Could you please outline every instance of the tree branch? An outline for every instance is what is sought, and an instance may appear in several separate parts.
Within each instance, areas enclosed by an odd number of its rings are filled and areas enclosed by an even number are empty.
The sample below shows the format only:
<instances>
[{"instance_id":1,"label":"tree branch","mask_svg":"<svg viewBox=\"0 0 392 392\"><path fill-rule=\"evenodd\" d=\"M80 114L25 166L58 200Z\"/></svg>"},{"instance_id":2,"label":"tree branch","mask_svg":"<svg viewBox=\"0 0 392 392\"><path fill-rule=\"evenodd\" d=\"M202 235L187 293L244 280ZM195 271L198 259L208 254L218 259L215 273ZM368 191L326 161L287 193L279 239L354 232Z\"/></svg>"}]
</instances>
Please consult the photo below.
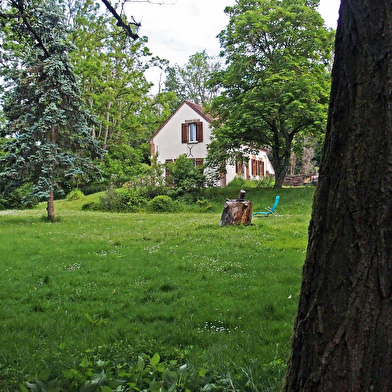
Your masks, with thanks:
<instances>
[{"instance_id":1,"label":"tree branch","mask_svg":"<svg viewBox=\"0 0 392 392\"><path fill-rule=\"evenodd\" d=\"M24 4L23 0L19 0L17 1L13 1L12 3L15 8L21 13L17 14L1 14L2 17L11 18L21 18L23 21L27 29L33 36L35 38L39 45L42 49L47 57L50 57L50 53L47 50L44 44L39 36L29 22L28 17L24 11Z\"/></svg>"},{"instance_id":2,"label":"tree branch","mask_svg":"<svg viewBox=\"0 0 392 392\"><path fill-rule=\"evenodd\" d=\"M16 18L20 18L24 15L20 14L16 14L4 13L0 12L0 18L9 19Z\"/></svg>"},{"instance_id":3,"label":"tree branch","mask_svg":"<svg viewBox=\"0 0 392 392\"><path fill-rule=\"evenodd\" d=\"M117 25L123 28L129 37L130 37L135 40L140 37L138 35L134 33L130 27L130 24L126 24L120 16L116 11L111 5L108 0L101 0L116 19L117 21ZM138 27L141 25L135 22L133 24L137 26Z\"/></svg>"}]
</instances>

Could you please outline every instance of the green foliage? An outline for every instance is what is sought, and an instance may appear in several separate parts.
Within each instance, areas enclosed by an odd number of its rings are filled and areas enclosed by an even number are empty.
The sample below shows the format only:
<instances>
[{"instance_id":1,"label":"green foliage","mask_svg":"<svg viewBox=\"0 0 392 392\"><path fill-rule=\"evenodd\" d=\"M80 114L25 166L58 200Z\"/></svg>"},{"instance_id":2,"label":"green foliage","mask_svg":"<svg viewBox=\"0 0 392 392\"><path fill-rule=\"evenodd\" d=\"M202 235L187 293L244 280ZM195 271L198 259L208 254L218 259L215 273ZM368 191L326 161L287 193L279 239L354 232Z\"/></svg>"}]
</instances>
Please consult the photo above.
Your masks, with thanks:
<instances>
[{"instance_id":1,"label":"green foliage","mask_svg":"<svg viewBox=\"0 0 392 392\"><path fill-rule=\"evenodd\" d=\"M221 371L215 368L194 368L182 360L169 358L162 360L159 354L151 355L145 354L138 355L137 359L129 363L119 363L115 364L94 357L84 356L77 368L63 369L61 377L55 379L52 369L44 369L38 372L35 377L29 377L21 388L22 392L40 392L65 390L70 391L98 391L103 392L128 391L148 391L153 392L174 391L183 392L198 391L231 392L235 390L250 391L258 391L259 387L253 377L252 368L238 370L234 373ZM275 369L279 370L279 383L287 366L280 357L263 366L267 373Z\"/></svg>"},{"instance_id":2,"label":"green foliage","mask_svg":"<svg viewBox=\"0 0 392 392\"><path fill-rule=\"evenodd\" d=\"M88 210L92 211L101 210L102 208L101 204L100 203L96 203L92 201L89 202L82 205L82 210L84 211L88 211Z\"/></svg>"},{"instance_id":3,"label":"green foliage","mask_svg":"<svg viewBox=\"0 0 392 392\"><path fill-rule=\"evenodd\" d=\"M172 67L167 67L166 72L167 76L165 82L165 89L170 92L174 92L179 100L177 104L186 99L201 105L204 106L214 97L218 95L218 89L208 84L208 81L211 73L219 70L221 66L219 62L215 61L207 55L205 50L201 52L197 52L189 57L189 62L182 67L176 64Z\"/></svg>"},{"instance_id":4,"label":"green foliage","mask_svg":"<svg viewBox=\"0 0 392 392\"><path fill-rule=\"evenodd\" d=\"M135 177L143 170L142 167L143 156L141 155L141 151L136 150L128 145L121 143L119 145L111 146L104 158L101 168L103 173L103 177L107 185L117 186L121 186Z\"/></svg>"},{"instance_id":5,"label":"green foliage","mask_svg":"<svg viewBox=\"0 0 392 392\"><path fill-rule=\"evenodd\" d=\"M330 84L330 71L332 55L334 32L325 28L324 23L316 8L316 3L311 4L305 0L260 0L252 1L240 0L232 7L226 7L226 13L231 17L227 27L219 36L227 65L226 69L214 74L211 83L222 88L222 94L213 100L211 110L216 119L214 135L216 139L209 146L209 164L216 167L222 160L238 153L240 146L245 144L258 147L270 146L271 150L270 156L276 175L276 187L281 187L290 162L293 140L300 134L311 136L325 132Z\"/></svg>"},{"instance_id":6,"label":"green foliage","mask_svg":"<svg viewBox=\"0 0 392 392\"><path fill-rule=\"evenodd\" d=\"M153 199L148 202L148 206L151 211L154 212L174 212L179 210L180 206L178 202L172 200L169 196L165 195L160 195L153 198Z\"/></svg>"},{"instance_id":7,"label":"green foliage","mask_svg":"<svg viewBox=\"0 0 392 392\"><path fill-rule=\"evenodd\" d=\"M66 200L70 201L79 200L85 197L85 196L81 190L77 189L73 189L68 195L67 193Z\"/></svg>"},{"instance_id":8,"label":"green foliage","mask_svg":"<svg viewBox=\"0 0 392 392\"><path fill-rule=\"evenodd\" d=\"M196 191L203 187L205 182L205 177L203 174L203 167L196 167L192 159L188 159L185 155L181 155L174 162L170 162L165 165L169 173L169 177L168 181L174 188L178 193L184 193L189 192Z\"/></svg>"},{"instance_id":9,"label":"green foliage","mask_svg":"<svg viewBox=\"0 0 392 392\"><path fill-rule=\"evenodd\" d=\"M120 186L134 176L142 163L148 163L150 148L147 142L152 133L165 121L172 109L175 98L173 93L160 93L153 97L150 93L151 83L146 80L145 72L150 66L165 67L165 62L153 57L146 46L147 41L145 37L132 41L122 33L110 14L104 13L97 3L89 0L80 0L76 2L68 2L67 12L73 28L71 38L76 47L72 56L77 73L80 77L82 97L86 101L91 112L96 116L98 123L92 130L95 139L100 141L108 152L102 167L107 185L111 183Z\"/></svg>"},{"instance_id":10,"label":"green foliage","mask_svg":"<svg viewBox=\"0 0 392 392\"><path fill-rule=\"evenodd\" d=\"M0 210L7 209L17 209L32 208L38 204L38 199L32 196L33 184L31 183L25 183L9 192L6 189L2 192L0 192Z\"/></svg>"},{"instance_id":11,"label":"green foliage","mask_svg":"<svg viewBox=\"0 0 392 392\"><path fill-rule=\"evenodd\" d=\"M124 187L118 189L110 188L105 195L101 197L100 204L101 208L105 211L120 212L135 212L139 211L147 204L147 200L141 192L137 189L129 187Z\"/></svg>"},{"instance_id":12,"label":"green foliage","mask_svg":"<svg viewBox=\"0 0 392 392\"><path fill-rule=\"evenodd\" d=\"M211 203L208 200L204 199L198 199L196 202L197 205L199 206L200 210L206 211L211 209L212 207Z\"/></svg>"},{"instance_id":13,"label":"green foliage","mask_svg":"<svg viewBox=\"0 0 392 392\"><path fill-rule=\"evenodd\" d=\"M21 3L13 3L18 9L12 11L25 13L29 17L19 19L12 25L10 30L2 30L2 40L8 42L5 59L7 64L1 69L6 88L2 97L6 122L1 131L1 136L8 137L4 147L5 155L0 158L0 186L7 184L9 192L21 183L33 183L32 195L41 200L47 199L55 192L61 192L63 187L76 182L83 182L98 176L98 171L92 163L91 158L100 157L102 152L96 142L91 138L89 125L90 115L83 107L81 100L78 79L74 73L69 54L75 48L67 38L67 30L62 10L55 1L45 1L37 5L30 3L26 10Z\"/></svg>"}]
</instances>

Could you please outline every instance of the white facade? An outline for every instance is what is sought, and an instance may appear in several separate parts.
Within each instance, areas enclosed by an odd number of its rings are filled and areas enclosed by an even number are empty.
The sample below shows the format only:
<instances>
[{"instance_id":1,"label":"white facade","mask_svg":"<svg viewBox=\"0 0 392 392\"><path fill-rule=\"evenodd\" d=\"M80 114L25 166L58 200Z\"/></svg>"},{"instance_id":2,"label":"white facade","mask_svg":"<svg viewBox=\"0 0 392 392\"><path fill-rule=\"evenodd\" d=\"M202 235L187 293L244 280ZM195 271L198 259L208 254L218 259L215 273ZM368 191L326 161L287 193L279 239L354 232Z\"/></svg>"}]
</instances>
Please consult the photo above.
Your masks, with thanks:
<instances>
[{"instance_id":1,"label":"white facade","mask_svg":"<svg viewBox=\"0 0 392 392\"><path fill-rule=\"evenodd\" d=\"M175 160L181 155L185 155L189 158L194 159L196 165L202 165L207 155L207 147L211 140L212 134L211 124L212 118L205 114L201 106L188 101L183 101L173 114L169 118L155 133L150 140L151 150L152 157L158 154L157 161L162 164ZM258 179L268 174L275 174L265 150L258 150L258 154L250 157L248 164L244 165L226 165L226 174L222 179L220 185L225 186L237 176L241 175L245 179Z\"/></svg>"}]
</instances>

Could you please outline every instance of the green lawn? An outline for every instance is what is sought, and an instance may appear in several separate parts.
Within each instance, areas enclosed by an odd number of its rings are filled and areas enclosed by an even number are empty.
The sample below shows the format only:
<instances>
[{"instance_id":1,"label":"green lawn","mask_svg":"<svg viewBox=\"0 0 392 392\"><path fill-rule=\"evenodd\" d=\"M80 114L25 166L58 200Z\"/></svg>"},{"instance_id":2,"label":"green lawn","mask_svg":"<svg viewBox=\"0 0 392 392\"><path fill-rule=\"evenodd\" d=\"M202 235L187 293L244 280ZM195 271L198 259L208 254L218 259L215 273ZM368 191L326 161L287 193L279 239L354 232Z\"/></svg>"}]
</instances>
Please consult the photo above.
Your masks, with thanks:
<instances>
[{"instance_id":1,"label":"green lawn","mask_svg":"<svg viewBox=\"0 0 392 392\"><path fill-rule=\"evenodd\" d=\"M81 211L81 206L88 201L96 201L98 196L93 195L79 201L57 201L55 207L59 222L49 223L41 219L45 212L45 205L27 211L0 211L0 321L0 390L13 390L11 385L42 369L52 369L55 375L65 368L76 367L85 355L117 363L127 361L141 353L158 353L163 357L179 356L195 367L226 369L246 373L255 385L254 390L279 390L289 347L300 287L302 265L305 257L313 188L291 188L277 192L271 189L248 189L247 199L252 200L256 211L273 204L276 193L281 195L278 217L254 218L251 226L218 227L224 198L208 213L148 214L121 214Z\"/></svg>"}]
</instances>

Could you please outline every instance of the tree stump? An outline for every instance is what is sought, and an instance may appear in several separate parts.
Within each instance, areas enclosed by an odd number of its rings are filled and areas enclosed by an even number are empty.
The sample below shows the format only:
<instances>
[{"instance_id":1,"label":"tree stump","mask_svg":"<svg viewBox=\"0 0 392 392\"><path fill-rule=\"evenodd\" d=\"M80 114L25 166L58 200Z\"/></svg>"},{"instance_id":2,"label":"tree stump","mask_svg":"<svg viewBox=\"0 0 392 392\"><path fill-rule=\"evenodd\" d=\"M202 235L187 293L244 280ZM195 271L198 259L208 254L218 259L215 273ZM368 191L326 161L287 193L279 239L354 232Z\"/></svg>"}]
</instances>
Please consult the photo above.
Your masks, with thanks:
<instances>
[{"instance_id":1,"label":"tree stump","mask_svg":"<svg viewBox=\"0 0 392 392\"><path fill-rule=\"evenodd\" d=\"M219 226L228 225L234 225L238 224L249 225L251 224L252 214L252 202L245 200L245 191L241 190L239 195L237 199L233 200L227 199L225 203L220 222L219 221Z\"/></svg>"}]
</instances>

